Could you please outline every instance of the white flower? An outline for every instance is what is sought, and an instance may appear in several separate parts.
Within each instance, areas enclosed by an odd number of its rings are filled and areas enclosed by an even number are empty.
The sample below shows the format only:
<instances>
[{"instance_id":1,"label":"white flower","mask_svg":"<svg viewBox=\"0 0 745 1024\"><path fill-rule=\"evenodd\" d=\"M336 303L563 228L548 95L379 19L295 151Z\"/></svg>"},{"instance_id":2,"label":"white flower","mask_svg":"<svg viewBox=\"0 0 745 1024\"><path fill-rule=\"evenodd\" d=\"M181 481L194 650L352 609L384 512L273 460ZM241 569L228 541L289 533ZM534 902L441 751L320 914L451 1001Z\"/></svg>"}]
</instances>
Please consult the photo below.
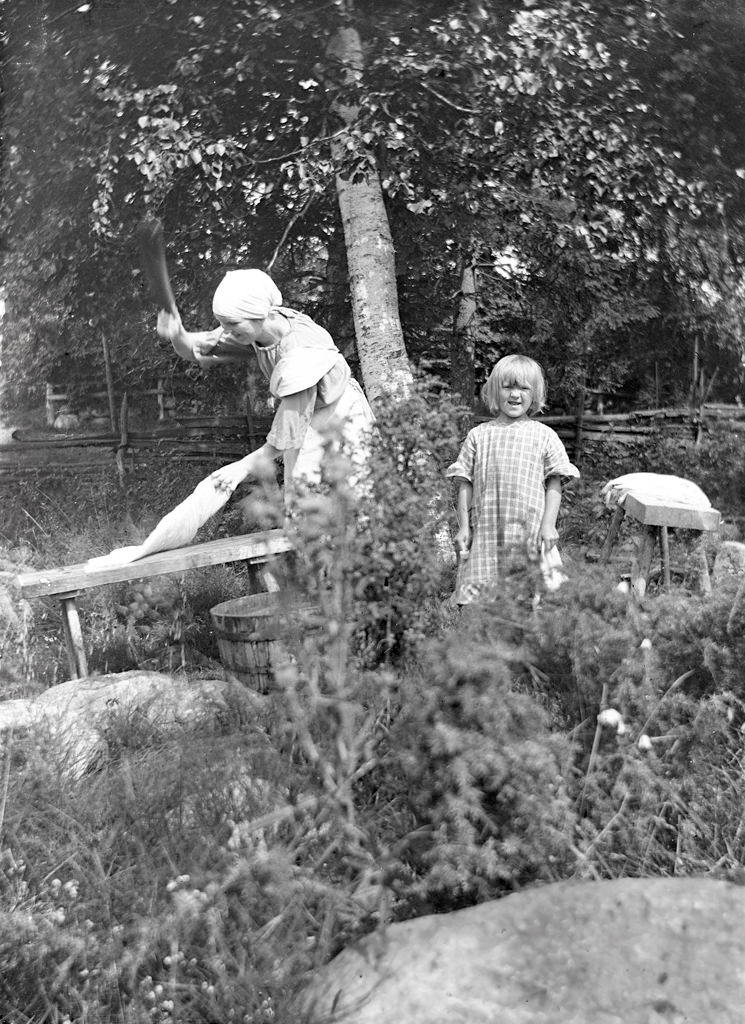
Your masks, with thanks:
<instances>
[{"instance_id":1,"label":"white flower","mask_svg":"<svg viewBox=\"0 0 745 1024\"><path fill-rule=\"evenodd\" d=\"M645 752L652 749L652 742L650 738L647 734L641 734L638 740L637 744L640 750Z\"/></svg>"},{"instance_id":2,"label":"white flower","mask_svg":"<svg viewBox=\"0 0 745 1024\"><path fill-rule=\"evenodd\" d=\"M617 735L623 735L626 731L626 727L622 715L615 709L610 708L602 710L598 715L597 720L599 725L604 727L615 728Z\"/></svg>"}]
</instances>

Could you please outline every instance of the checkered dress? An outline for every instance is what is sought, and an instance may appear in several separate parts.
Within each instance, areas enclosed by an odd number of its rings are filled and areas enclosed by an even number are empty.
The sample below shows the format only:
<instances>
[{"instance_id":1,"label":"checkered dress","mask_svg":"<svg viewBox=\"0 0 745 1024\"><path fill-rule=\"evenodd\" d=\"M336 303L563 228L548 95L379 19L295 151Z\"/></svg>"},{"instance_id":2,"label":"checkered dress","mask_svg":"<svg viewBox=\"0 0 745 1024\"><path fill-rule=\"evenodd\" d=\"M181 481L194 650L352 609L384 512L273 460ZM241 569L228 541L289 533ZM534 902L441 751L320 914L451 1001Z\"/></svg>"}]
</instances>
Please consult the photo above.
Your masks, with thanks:
<instances>
[{"instance_id":1,"label":"checkered dress","mask_svg":"<svg viewBox=\"0 0 745 1024\"><path fill-rule=\"evenodd\" d=\"M473 485L473 501L471 513L472 543L469 559L459 565L456 586L456 600L460 603L469 603L499 580L500 561L509 547L526 551L537 550L540 528L545 506L545 481L548 476L579 477L579 471L569 460L564 445L554 430L539 421L524 418L505 424L493 420L479 425L470 431L463 443L457 461L448 467L446 476L466 479Z\"/></svg>"}]
</instances>

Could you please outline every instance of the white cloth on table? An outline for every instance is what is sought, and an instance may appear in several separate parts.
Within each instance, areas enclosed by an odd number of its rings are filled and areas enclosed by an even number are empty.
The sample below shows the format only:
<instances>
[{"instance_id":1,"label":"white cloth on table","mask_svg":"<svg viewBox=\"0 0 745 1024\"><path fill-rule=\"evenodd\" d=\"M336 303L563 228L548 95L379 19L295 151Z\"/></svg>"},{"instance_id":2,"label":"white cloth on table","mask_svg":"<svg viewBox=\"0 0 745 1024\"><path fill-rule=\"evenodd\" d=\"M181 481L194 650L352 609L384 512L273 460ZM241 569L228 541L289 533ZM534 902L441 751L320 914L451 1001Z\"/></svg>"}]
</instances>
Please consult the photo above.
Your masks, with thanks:
<instances>
[{"instance_id":1,"label":"white cloth on table","mask_svg":"<svg viewBox=\"0 0 745 1024\"><path fill-rule=\"evenodd\" d=\"M607 482L601 489L606 505L610 507L623 506L627 496L630 495L646 503L698 509L711 509L711 503L705 493L694 483L690 480L672 475L642 472L623 475Z\"/></svg>"}]
</instances>

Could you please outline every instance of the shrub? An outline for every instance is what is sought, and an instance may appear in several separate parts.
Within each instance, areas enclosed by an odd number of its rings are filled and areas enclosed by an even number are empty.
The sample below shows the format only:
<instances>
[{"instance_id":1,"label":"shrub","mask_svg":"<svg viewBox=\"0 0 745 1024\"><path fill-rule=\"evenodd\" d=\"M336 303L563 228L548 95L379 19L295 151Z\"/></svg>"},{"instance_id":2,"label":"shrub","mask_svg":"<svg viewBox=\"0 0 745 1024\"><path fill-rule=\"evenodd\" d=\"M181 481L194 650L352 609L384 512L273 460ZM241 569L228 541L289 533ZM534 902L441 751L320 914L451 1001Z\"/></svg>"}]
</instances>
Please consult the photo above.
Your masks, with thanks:
<instances>
[{"instance_id":1,"label":"shrub","mask_svg":"<svg viewBox=\"0 0 745 1024\"><path fill-rule=\"evenodd\" d=\"M530 694L517 690L515 678L523 666L524 650L500 635L500 619L486 610L481 613L492 626L491 639L478 639L466 627L426 646L418 674L402 682L401 711L393 727L390 745L395 766L402 771L402 792L412 809L418 829L430 829L429 843L420 847L420 860L409 863L417 876L405 899L417 899L443 910L490 898L535 881L562 877L572 859L569 842L574 815L564 779L572 750L565 736L550 730L549 715Z\"/></svg>"},{"instance_id":2,"label":"shrub","mask_svg":"<svg viewBox=\"0 0 745 1024\"><path fill-rule=\"evenodd\" d=\"M404 400L383 399L377 409L377 421L363 496L347 487L351 468L344 456L327 460L325 494L308 495L302 503L296 531L301 586L311 591L314 599L323 602L325 594L337 594L336 620L352 622L356 655L369 665L401 657L438 620L441 599L451 592L454 556L448 530L452 508L443 471L457 453L460 408L422 384Z\"/></svg>"},{"instance_id":3,"label":"shrub","mask_svg":"<svg viewBox=\"0 0 745 1024\"><path fill-rule=\"evenodd\" d=\"M532 607L534 580L521 574L506 583L497 603L460 612L447 605L453 574L437 542L451 511L442 475L459 442L458 410L425 389L384 407L373 455L367 502L359 503L348 487L349 466L342 454L329 459L325 490L306 495L296 530L297 555L288 579L315 607L306 630L288 629L275 692L253 698L231 734L168 741L133 722L110 728L108 762L85 779L69 779L24 736L6 745L0 765L5 787L0 809L0 1017L11 1022L221 1020L292 1024L283 1008L305 973L384 920L450 909L558 878L734 871L745 856L742 773L744 588L724 588L704 599L678 588L643 601L619 593L607 567L570 564L571 581ZM215 672L207 620L210 606L242 591L241 573L218 568L152 584L106 588L82 604L97 669L131 665ZM52 613L40 609L26 626L11 607L9 641L33 691L60 644ZM580 496L569 507L578 543L596 508ZM92 539L68 523L68 544L87 554Z\"/></svg>"}]
</instances>

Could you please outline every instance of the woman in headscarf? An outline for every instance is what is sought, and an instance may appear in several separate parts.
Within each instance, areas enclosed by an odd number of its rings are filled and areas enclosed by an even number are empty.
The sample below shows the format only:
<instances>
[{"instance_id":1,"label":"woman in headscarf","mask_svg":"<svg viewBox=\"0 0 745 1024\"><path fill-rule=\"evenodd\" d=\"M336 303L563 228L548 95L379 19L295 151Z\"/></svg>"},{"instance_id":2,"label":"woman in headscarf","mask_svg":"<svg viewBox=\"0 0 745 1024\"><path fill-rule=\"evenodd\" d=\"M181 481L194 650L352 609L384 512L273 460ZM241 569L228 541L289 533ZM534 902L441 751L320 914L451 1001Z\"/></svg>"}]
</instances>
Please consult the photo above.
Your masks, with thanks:
<instances>
[{"instance_id":1,"label":"woman in headscarf","mask_svg":"<svg viewBox=\"0 0 745 1024\"><path fill-rule=\"evenodd\" d=\"M298 481L319 482L325 442L336 428L358 466L364 461L366 440L373 423L373 414L343 355L336 347L329 333L306 315L282 305L282 295L269 276L256 268L227 272L213 297L213 311L220 327L204 332L185 331L178 313L160 310L157 329L160 336L170 341L177 354L204 367L247 361L255 353L271 394L277 401L273 422L264 444L240 460L215 471L209 478L217 489L231 493L247 476L262 476L271 462L283 457L286 495L290 496Z\"/></svg>"},{"instance_id":2,"label":"woman in headscarf","mask_svg":"<svg viewBox=\"0 0 745 1024\"><path fill-rule=\"evenodd\" d=\"M227 272L215 293L212 308L220 326L210 332L186 332L177 312L160 310L157 327L160 336L169 340L179 355L204 367L249 360L255 351L261 371L268 381L271 394L278 400L271 428L263 445L238 461L218 469L200 483L190 495L163 518L141 544L120 548L85 563L89 570L126 564L152 554L189 544L200 527L224 505L237 486L249 476L259 478L273 474L273 461L283 457L286 501L289 507L298 481L320 482L322 459L330 438L338 437L351 457L357 480L364 470L367 442L374 420L367 400L328 332L307 316L283 306L281 294L271 279L258 269Z\"/></svg>"}]
</instances>

